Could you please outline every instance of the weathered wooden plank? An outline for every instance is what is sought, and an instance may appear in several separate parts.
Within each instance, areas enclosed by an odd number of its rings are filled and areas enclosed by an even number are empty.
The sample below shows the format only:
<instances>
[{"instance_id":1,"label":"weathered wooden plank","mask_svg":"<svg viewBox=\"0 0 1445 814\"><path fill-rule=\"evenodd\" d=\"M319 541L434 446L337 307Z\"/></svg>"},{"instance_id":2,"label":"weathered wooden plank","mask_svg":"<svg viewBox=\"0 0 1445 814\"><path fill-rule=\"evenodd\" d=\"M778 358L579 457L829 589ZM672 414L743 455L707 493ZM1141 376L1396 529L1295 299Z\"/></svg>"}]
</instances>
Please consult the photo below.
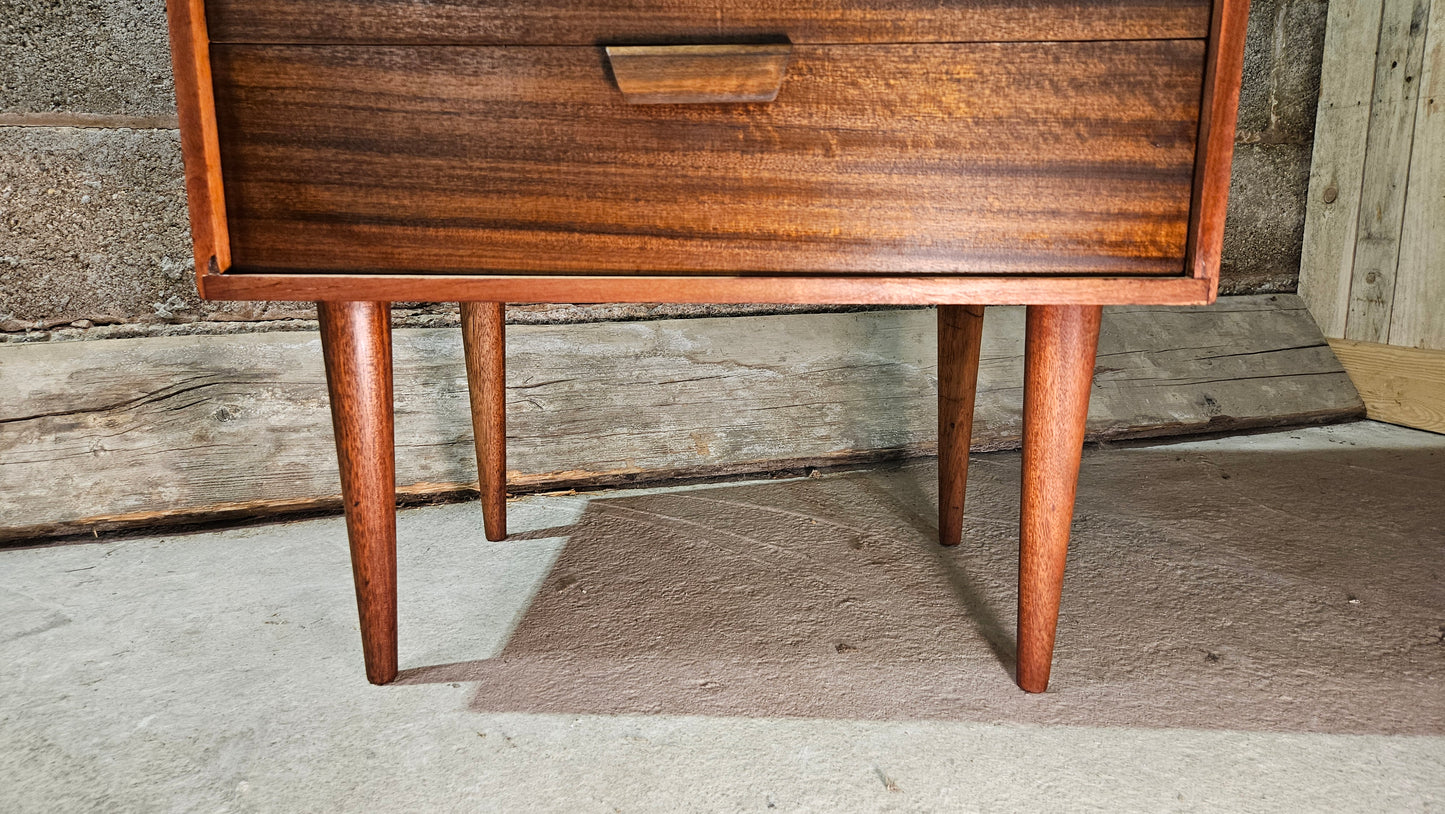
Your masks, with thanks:
<instances>
[{"instance_id":1,"label":"weathered wooden plank","mask_svg":"<svg viewBox=\"0 0 1445 814\"><path fill-rule=\"evenodd\" d=\"M1430 0L1385 0L1381 22L1360 209L1350 288L1350 304L1344 336L1359 341L1388 342L1413 137L1417 98Z\"/></svg>"},{"instance_id":2,"label":"weathered wooden plank","mask_svg":"<svg viewBox=\"0 0 1445 814\"><path fill-rule=\"evenodd\" d=\"M1434 0L1427 26L1426 42L1415 121L1413 145L1389 339L1391 345L1445 350L1445 0Z\"/></svg>"},{"instance_id":3,"label":"weathered wooden plank","mask_svg":"<svg viewBox=\"0 0 1445 814\"><path fill-rule=\"evenodd\" d=\"M1326 336L1343 336L1348 313L1356 231L1358 226L1372 91L1374 83L1374 57L1379 38L1383 0L1335 0L1330 4L1323 57L1300 273L1299 292Z\"/></svg>"},{"instance_id":4,"label":"weathered wooden plank","mask_svg":"<svg viewBox=\"0 0 1445 814\"><path fill-rule=\"evenodd\" d=\"M509 475L514 490L782 469L933 452L936 442L934 313L913 310L598 324L513 326L507 354ZM0 346L0 538L13 540L85 529L334 506L338 487L318 336L301 332ZM1289 294L1225 298L1208 308L1120 307L1106 310L1088 431L1097 439L1344 419L1362 412L1357 395L1298 298ZM396 331L395 367L398 480L405 495L461 491L476 478L460 332L444 328ZM991 308L985 325L973 443L979 449L1015 447L1021 434L1022 308Z\"/></svg>"},{"instance_id":5,"label":"weathered wooden plank","mask_svg":"<svg viewBox=\"0 0 1445 814\"><path fill-rule=\"evenodd\" d=\"M1332 339L1330 343L1356 385L1371 419L1445 434L1445 350L1414 348Z\"/></svg>"}]
</instances>

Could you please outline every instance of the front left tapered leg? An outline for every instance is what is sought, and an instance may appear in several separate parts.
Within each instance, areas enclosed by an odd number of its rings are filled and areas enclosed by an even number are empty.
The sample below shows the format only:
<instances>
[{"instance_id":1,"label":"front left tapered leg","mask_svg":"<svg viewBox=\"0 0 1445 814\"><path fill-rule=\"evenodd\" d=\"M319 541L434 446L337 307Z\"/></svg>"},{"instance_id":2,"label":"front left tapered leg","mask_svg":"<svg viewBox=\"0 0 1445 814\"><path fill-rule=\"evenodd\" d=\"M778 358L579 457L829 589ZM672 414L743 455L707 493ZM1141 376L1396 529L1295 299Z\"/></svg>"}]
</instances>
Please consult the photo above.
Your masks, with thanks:
<instances>
[{"instance_id":1,"label":"front left tapered leg","mask_svg":"<svg viewBox=\"0 0 1445 814\"><path fill-rule=\"evenodd\" d=\"M1099 306L1029 306L1027 310L1018 619L1016 683L1030 693L1045 691L1049 681L1066 558L1102 312Z\"/></svg>"},{"instance_id":2,"label":"front left tapered leg","mask_svg":"<svg viewBox=\"0 0 1445 814\"><path fill-rule=\"evenodd\" d=\"M394 434L390 315L389 302L318 302L318 310L352 564L367 677L373 685L392 682L398 672Z\"/></svg>"}]
</instances>

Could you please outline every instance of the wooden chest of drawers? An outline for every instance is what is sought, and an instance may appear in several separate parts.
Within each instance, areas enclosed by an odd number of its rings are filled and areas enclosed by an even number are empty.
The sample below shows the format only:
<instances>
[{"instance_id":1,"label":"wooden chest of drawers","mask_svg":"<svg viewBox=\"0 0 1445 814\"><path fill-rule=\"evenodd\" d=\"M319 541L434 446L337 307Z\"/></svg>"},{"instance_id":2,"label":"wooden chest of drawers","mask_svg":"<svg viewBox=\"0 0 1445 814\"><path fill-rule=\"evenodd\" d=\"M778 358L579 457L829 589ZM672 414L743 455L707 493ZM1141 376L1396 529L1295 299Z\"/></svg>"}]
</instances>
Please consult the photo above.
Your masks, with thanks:
<instances>
[{"instance_id":1,"label":"wooden chest of drawers","mask_svg":"<svg viewBox=\"0 0 1445 814\"><path fill-rule=\"evenodd\" d=\"M1035 692L1046 687L1101 304L1211 302L1215 292L1246 19L1246 0L722 0L453 0L171 0L169 11L199 290L206 298L317 300L320 313L369 677L382 684L395 676L395 578L388 302L461 301L488 538L506 534L502 302L622 301L939 304L940 542L958 543L983 305L1029 304L1018 683Z\"/></svg>"}]
</instances>

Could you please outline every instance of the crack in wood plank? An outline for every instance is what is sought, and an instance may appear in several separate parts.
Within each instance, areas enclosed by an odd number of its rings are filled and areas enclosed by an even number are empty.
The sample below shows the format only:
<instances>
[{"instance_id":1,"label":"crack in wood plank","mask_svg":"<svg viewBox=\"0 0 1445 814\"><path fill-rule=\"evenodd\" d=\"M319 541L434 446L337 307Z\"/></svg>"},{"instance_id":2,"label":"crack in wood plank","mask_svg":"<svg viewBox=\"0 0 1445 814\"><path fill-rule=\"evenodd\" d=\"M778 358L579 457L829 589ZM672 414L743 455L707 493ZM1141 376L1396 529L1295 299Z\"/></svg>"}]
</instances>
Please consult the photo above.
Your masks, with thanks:
<instances>
[{"instance_id":1,"label":"crack in wood plank","mask_svg":"<svg viewBox=\"0 0 1445 814\"><path fill-rule=\"evenodd\" d=\"M905 310L550 326L514 326L510 331L509 486L514 491L604 487L679 478L716 478L913 457L936 450L933 313ZM318 343L312 333L286 332L94 342L0 346L0 414L32 410L3 422L0 443L0 540L113 527L335 508L337 479ZM1089 433L1095 440L1344 420L1362 413L1358 397L1296 296L1227 297L1216 308L1106 308L1102 360L1095 383ZM396 330L396 436L399 492L409 500L464 495L476 483L459 333L445 328ZM1015 447L1021 433L1022 309L999 307L987 313L973 448L980 450Z\"/></svg>"}]
</instances>

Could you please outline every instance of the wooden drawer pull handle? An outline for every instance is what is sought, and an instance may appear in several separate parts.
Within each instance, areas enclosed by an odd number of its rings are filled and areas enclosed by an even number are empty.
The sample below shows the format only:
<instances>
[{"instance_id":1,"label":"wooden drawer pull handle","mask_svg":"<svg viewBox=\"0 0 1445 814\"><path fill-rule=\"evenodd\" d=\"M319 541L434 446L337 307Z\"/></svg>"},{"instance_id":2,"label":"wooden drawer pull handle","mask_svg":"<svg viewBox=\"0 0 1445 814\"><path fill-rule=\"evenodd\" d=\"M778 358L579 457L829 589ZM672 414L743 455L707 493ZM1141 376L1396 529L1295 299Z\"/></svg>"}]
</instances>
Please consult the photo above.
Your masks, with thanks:
<instances>
[{"instance_id":1,"label":"wooden drawer pull handle","mask_svg":"<svg viewBox=\"0 0 1445 814\"><path fill-rule=\"evenodd\" d=\"M790 43L751 45L610 46L606 49L614 77L628 104L734 103L770 102L778 95L791 50Z\"/></svg>"}]
</instances>

